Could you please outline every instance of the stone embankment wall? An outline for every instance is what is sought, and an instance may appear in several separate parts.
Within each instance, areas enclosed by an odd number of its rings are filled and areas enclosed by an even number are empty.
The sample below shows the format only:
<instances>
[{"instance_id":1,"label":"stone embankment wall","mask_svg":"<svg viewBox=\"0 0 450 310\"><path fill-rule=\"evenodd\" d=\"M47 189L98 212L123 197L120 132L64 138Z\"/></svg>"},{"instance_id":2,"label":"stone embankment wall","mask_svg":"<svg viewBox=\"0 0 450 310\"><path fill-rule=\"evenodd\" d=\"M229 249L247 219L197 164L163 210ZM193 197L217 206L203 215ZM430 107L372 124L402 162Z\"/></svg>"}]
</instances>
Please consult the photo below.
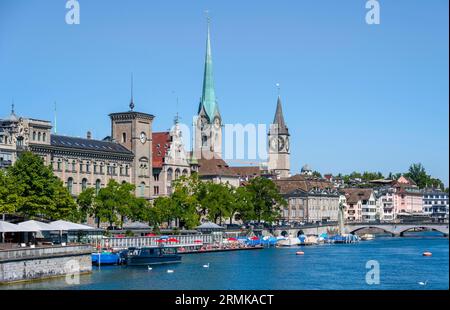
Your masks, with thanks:
<instances>
[{"instance_id":1,"label":"stone embankment wall","mask_svg":"<svg viewBox=\"0 0 450 310\"><path fill-rule=\"evenodd\" d=\"M92 271L91 254L93 250L91 246L83 245L77 245L75 246L35 248L17 249L0 251L0 284L4 284L13 282L40 279L71 274L88 273Z\"/></svg>"}]
</instances>

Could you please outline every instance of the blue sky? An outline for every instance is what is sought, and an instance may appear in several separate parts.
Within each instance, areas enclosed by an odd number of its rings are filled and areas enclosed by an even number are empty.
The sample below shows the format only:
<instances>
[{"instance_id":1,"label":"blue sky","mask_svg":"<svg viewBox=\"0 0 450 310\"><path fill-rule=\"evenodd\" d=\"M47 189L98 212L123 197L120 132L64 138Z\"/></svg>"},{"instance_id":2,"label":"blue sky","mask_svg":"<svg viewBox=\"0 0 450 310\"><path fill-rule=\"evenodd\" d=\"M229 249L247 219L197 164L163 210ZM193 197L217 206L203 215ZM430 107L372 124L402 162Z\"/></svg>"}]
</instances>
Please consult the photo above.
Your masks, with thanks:
<instances>
[{"instance_id":1,"label":"blue sky","mask_svg":"<svg viewBox=\"0 0 450 310\"><path fill-rule=\"evenodd\" d=\"M275 112L277 91L274 83L280 82L285 118L291 133L291 165L295 173L306 163L323 173L362 171L403 172L414 162L421 162L430 174L440 178L448 185L449 164L448 19L448 0L411 0L381 1L381 24L368 26L365 22L365 0L339 1L326 0L316 1L234 1L148 1L79 0L81 11L81 25L66 25L65 20L65 1L0 0L0 115L7 116L13 98L19 115L53 120L53 101L58 102L58 133L83 137L91 129L95 138L102 138L110 133L108 113L127 110L130 96L130 72L134 73L136 110L155 114L154 131L169 129L177 110L175 97L179 97L179 114L188 123L196 112L201 91L206 32L204 10L209 9L212 20L212 46L216 91L224 123L270 123Z\"/></svg>"}]
</instances>

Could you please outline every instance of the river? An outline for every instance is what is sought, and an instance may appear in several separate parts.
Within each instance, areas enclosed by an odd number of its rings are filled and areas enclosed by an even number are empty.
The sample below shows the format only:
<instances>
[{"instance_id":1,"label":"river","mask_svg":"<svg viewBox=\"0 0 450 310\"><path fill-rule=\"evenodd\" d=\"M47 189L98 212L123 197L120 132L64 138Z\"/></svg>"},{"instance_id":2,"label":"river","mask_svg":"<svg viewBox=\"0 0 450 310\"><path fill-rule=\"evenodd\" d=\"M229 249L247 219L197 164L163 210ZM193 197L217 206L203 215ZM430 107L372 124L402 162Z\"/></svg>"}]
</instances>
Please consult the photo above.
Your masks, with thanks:
<instances>
[{"instance_id":1,"label":"river","mask_svg":"<svg viewBox=\"0 0 450 310\"><path fill-rule=\"evenodd\" d=\"M173 290L252 289L307 290L330 289L400 289L404 290L425 289L449 289L449 239L437 236L433 233L422 233L400 238L386 237L378 237L373 240L350 244L324 245L301 247L305 254L301 256L294 254L300 248L272 248L261 250L197 254L184 255L182 263L174 265L156 266L152 269L121 266L93 267L93 274L80 276L80 285L67 285L64 278L2 286L0 289L59 289L92 290L100 289L113 290L143 289L154 290L163 289ZM371 270L366 268L366 264L370 259L379 263L379 284L366 284L366 273ZM431 257L421 256L425 250L434 253ZM210 267L205 269L203 265L208 263ZM173 269L174 273L168 273L167 269ZM418 284L423 281L426 285Z\"/></svg>"}]
</instances>

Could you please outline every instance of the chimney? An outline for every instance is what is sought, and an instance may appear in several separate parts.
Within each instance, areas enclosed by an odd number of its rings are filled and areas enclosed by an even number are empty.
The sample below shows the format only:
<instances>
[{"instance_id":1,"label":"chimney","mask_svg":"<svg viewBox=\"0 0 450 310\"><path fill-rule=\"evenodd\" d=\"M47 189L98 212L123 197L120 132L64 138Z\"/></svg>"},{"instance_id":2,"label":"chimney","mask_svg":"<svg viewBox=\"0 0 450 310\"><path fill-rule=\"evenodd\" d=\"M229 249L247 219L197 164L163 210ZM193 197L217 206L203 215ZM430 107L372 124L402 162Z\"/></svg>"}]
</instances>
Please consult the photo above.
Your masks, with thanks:
<instances>
[{"instance_id":1,"label":"chimney","mask_svg":"<svg viewBox=\"0 0 450 310\"><path fill-rule=\"evenodd\" d=\"M87 131L86 138L90 140L92 137L91 131Z\"/></svg>"}]
</instances>

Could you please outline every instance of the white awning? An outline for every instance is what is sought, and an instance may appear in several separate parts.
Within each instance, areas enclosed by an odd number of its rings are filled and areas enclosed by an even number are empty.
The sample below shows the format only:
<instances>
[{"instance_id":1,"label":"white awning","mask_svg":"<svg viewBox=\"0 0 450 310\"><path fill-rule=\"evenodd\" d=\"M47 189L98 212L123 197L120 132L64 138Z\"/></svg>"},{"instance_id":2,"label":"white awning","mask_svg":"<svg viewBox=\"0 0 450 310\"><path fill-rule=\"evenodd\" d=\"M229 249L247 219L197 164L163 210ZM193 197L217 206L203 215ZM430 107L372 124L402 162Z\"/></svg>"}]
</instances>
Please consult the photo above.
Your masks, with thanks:
<instances>
[{"instance_id":1,"label":"white awning","mask_svg":"<svg viewBox=\"0 0 450 310\"><path fill-rule=\"evenodd\" d=\"M74 230L82 231L89 230L95 230L95 228L85 225L75 223L67 221L61 220L57 220L59 221L54 221L49 224L58 229L59 230L65 231Z\"/></svg>"},{"instance_id":2,"label":"white awning","mask_svg":"<svg viewBox=\"0 0 450 310\"><path fill-rule=\"evenodd\" d=\"M0 233L9 232L16 232L20 231L20 227L19 229L18 225L3 221L0 221Z\"/></svg>"},{"instance_id":3,"label":"white awning","mask_svg":"<svg viewBox=\"0 0 450 310\"><path fill-rule=\"evenodd\" d=\"M18 224L19 230L19 231L24 232L28 232L47 231L54 231L59 230L59 229L49 224L33 220L28 220L30 221L23 222Z\"/></svg>"}]
</instances>

